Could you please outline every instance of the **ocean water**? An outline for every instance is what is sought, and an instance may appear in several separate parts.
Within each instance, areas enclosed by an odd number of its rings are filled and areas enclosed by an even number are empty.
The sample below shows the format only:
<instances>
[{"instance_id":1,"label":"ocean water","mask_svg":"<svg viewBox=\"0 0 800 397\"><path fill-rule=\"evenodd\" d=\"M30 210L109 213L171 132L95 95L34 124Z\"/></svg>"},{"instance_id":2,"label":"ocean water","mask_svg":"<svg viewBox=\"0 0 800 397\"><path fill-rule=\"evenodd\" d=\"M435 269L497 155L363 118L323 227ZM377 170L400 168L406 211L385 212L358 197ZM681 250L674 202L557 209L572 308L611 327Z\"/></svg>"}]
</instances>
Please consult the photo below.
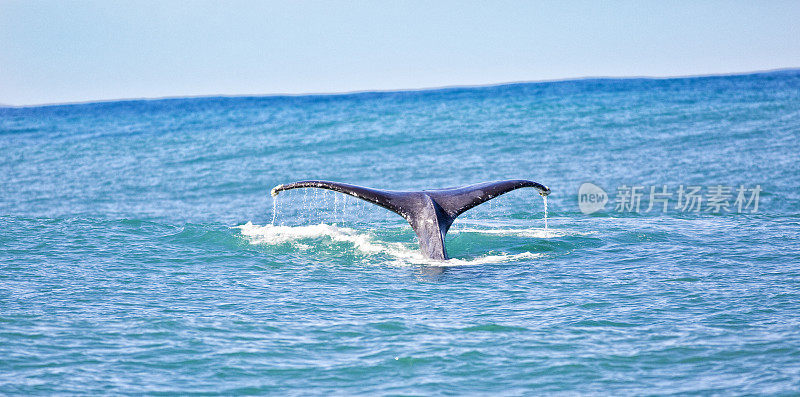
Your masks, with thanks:
<instances>
[{"instance_id":1,"label":"ocean water","mask_svg":"<svg viewBox=\"0 0 800 397\"><path fill-rule=\"evenodd\" d=\"M419 91L317 96L237 97L140 100L21 108L0 108L0 394L177 394L371 395L554 394L797 394L800 382L800 70L743 75L669 79L597 79ZM477 207L458 218L446 241L451 260L437 263L420 257L413 231L400 216L350 197L314 189L287 190L274 204L268 190L277 184L306 179L326 179L385 189L426 189L513 178L531 179L549 186L547 229L542 198L532 189L519 189ZM577 189L587 181L608 192L606 207L588 215L581 211ZM700 186L699 208L679 200L680 187ZM729 186L728 206L712 210L714 186ZM673 193L648 211L651 186ZM628 187L642 194L639 212L626 200Z\"/></svg>"}]
</instances>

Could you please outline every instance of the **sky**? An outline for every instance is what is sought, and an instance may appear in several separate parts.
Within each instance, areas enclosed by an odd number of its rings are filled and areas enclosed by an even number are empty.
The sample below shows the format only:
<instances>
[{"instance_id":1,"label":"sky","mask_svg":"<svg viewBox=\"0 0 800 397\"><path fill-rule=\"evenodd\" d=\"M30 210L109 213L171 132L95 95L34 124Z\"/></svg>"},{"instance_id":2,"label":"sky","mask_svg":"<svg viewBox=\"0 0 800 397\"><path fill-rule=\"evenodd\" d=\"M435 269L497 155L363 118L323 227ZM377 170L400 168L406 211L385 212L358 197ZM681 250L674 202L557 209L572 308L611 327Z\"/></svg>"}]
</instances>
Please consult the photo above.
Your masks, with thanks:
<instances>
[{"instance_id":1,"label":"sky","mask_svg":"<svg viewBox=\"0 0 800 397\"><path fill-rule=\"evenodd\" d=\"M608 76L674 76L734 73L800 67L800 1L498 1L201 1L124 1L0 0L0 104L24 105L118 99L210 95L248 95L322 93L419 88Z\"/></svg>"}]
</instances>

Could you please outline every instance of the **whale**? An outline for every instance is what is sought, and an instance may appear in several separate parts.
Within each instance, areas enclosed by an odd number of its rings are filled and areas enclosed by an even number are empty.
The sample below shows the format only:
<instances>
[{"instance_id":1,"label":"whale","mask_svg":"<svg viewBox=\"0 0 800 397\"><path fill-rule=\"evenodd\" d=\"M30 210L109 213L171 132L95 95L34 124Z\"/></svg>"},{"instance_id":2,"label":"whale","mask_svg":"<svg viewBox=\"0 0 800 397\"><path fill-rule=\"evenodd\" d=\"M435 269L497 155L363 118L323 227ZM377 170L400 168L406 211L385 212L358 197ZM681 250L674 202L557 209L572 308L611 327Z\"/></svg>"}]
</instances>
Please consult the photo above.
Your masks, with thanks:
<instances>
[{"instance_id":1,"label":"whale","mask_svg":"<svg viewBox=\"0 0 800 397\"><path fill-rule=\"evenodd\" d=\"M387 209L400 215L410 224L418 238L421 254L430 260L449 260L445 245L445 237L450 227L458 216L466 211L491 199L520 188L533 188L542 196L547 196L552 191L546 186L530 180L516 179L480 183L459 187L413 191L382 190L343 183L319 180L307 180L277 185L270 191L273 198L283 191L301 188L315 188L331 190L358 198Z\"/></svg>"}]
</instances>

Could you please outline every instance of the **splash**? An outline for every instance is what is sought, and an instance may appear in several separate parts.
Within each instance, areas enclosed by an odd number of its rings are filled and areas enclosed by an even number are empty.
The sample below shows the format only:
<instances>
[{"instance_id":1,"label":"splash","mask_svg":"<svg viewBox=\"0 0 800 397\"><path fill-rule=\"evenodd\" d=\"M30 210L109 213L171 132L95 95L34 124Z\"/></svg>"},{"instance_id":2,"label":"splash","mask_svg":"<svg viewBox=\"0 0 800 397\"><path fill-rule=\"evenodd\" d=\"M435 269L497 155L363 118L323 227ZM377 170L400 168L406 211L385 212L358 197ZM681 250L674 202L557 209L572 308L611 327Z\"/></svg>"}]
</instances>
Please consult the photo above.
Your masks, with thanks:
<instances>
[{"instance_id":1,"label":"splash","mask_svg":"<svg viewBox=\"0 0 800 397\"><path fill-rule=\"evenodd\" d=\"M261 226L248 223L233 227L240 230L241 235L252 245L259 245L272 246L284 244L290 244L297 249L306 250L318 247L326 241L349 244L360 253L367 256L383 256L387 259L389 264L399 266L409 266L424 265L440 267L466 266L501 263L543 257L540 253L525 252L514 254L498 254L466 259L452 258L446 261L433 260L423 257L416 247L403 243L382 241L372 234L354 229L321 223L321 224L302 226L281 226L269 225Z\"/></svg>"},{"instance_id":2,"label":"splash","mask_svg":"<svg viewBox=\"0 0 800 397\"><path fill-rule=\"evenodd\" d=\"M549 238L575 236L584 236L594 234L590 232L580 232L572 230L562 229L523 228L513 228L487 229L472 227L462 227L449 233L451 234L466 233L472 233L494 235L509 236L529 238Z\"/></svg>"},{"instance_id":3,"label":"splash","mask_svg":"<svg viewBox=\"0 0 800 397\"><path fill-rule=\"evenodd\" d=\"M322 223L314 225L300 226L282 226L270 225L260 226L249 222L243 225L236 226L252 245L277 245L287 243L293 243L298 241L319 238L328 238L334 241L351 243L362 251L369 253L380 252L384 247L376 245L371 242L371 236L366 233L360 233L353 229L339 227Z\"/></svg>"}]
</instances>

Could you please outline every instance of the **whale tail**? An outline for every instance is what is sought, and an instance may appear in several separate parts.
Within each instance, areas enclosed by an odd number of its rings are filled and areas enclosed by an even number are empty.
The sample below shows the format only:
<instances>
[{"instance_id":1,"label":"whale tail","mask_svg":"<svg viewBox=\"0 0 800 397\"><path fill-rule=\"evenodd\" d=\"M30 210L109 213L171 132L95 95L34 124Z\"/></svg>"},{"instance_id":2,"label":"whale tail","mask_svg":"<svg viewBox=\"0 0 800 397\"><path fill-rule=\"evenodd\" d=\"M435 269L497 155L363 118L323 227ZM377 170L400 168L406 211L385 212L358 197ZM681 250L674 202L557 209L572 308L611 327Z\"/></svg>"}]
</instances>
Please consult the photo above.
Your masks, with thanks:
<instances>
[{"instance_id":1,"label":"whale tail","mask_svg":"<svg viewBox=\"0 0 800 397\"><path fill-rule=\"evenodd\" d=\"M550 189L542 184L527 180L510 180L482 183L454 188L414 191L399 191L381 190L330 181L308 180L277 186L270 191L274 197L282 191L299 188L321 188L343 193L373 203L396 213L406 219L412 227L418 237L421 251L426 258L441 260L448 259L445 244L445 236L451 225L460 214L478 205L503 194L520 188L529 187L536 189L543 197L550 193Z\"/></svg>"}]
</instances>

